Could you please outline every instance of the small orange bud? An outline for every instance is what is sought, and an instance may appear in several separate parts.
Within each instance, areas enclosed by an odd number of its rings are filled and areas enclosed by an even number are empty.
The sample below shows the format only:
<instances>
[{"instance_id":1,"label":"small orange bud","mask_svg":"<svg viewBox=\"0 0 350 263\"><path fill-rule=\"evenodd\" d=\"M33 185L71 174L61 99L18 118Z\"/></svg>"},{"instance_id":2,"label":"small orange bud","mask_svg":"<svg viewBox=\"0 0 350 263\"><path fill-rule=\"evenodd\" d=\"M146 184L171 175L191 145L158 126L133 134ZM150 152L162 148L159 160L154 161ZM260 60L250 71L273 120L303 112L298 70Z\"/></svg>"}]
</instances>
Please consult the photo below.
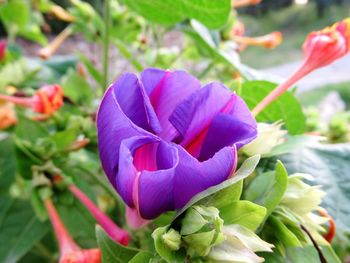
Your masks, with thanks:
<instances>
[{"instance_id":1,"label":"small orange bud","mask_svg":"<svg viewBox=\"0 0 350 263\"><path fill-rule=\"evenodd\" d=\"M50 13L57 18L65 22L73 22L75 18L73 16L60 6L56 5L53 5L50 10Z\"/></svg>"},{"instance_id":2,"label":"small orange bud","mask_svg":"<svg viewBox=\"0 0 350 263\"><path fill-rule=\"evenodd\" d=\"M261 0L234 0L232 6L235 8L240 8L258 4L263 1Z\"/></svg>"},{"instance_id":3,"label":"small orange bud","mask_svg":"<svg viewBox=\"0 0 350 263\"><path fill-rule=\"evenodd\" d=\"M258 37L246 37L235 35L237 36L233 36L233 40L239 44L242 45L249 45L260 46L271 49L281 44L283 38L282 37L282 33L278 31L276 31L266 35Z\"/></svg>"},{"instance_id":4,"label":"small orange bud","mask_svg":"<svg viewBox=\"0 0 350 263\"><path fill-rule=\"evenodd\" d=\"M327 233L322 237L326 238L324 239L330 243L332 242L335 236L336 232L336 228L334 220L328 213L326 210L320 207L317 211L323 217L327 218L329 221L329 229Z\"/></svg>"},{"instance_id":5,"label":"small orange bud","mask_svg":"<svg viewBox=\"0 0 350 263\"><path fill-rule=\"evenodd\" d=\"M14 108L14 104L13 103L0 101L0 130L5 129L17 123L16 113Z\"/></svg>"}]
</instances>

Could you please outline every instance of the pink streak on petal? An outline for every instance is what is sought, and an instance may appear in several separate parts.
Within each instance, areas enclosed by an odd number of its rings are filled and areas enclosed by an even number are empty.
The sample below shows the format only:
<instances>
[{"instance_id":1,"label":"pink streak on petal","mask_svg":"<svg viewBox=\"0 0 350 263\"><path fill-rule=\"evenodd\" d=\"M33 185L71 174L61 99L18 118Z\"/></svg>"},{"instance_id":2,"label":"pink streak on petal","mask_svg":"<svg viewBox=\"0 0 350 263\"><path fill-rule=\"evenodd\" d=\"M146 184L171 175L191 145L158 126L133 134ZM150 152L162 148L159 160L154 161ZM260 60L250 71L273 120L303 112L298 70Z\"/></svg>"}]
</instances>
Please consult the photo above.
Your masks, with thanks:
<instances>
[{"instance_id":1,"label":"pink streak on petal","mask_svg":"<svg viewBox=\"0 0 350 263\"><path fill-rule=\"evenodd\" d=\"M127 222L130 228L133 229L139 229L151 222L150 220L143 219L140 215L137 209L131 208L127 206L126 207L126 216Z\"/></svg>"}]
</instances>

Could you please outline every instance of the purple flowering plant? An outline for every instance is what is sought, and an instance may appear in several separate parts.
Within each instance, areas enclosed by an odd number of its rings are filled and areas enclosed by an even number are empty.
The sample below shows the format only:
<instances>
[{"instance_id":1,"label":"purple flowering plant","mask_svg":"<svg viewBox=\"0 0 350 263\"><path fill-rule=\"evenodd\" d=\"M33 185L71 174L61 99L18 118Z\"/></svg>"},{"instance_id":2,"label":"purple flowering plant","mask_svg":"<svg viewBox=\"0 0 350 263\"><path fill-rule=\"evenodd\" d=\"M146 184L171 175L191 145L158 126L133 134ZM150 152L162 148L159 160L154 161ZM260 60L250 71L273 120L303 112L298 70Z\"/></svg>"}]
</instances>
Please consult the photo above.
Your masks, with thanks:
<instances>
[{"instance_id":1,"label":"purple flowering plant","mask_svg":"<svg viewBox=\"0 0 350 263\"><path fill-rule=\"evenodd\" d=\"M256 263L261 262L347 262L349 247L349 195L347 187L349 164L349 122L345 114L330 121L328 133L320 121L315 119L290 89L308 74L345 56L350 50L350 19L342 19L326 28L310 33L303 46L304 61L286 80L276 83L270 81L274 79L241 63L239 54L249 48L274 48L282 42L282 34L278 31L255 37L247 36L243 22L239 21L232 9L257 4L262 1L230 0L174 1L108 0L103 2L103 10L87 1L72 0L67 7L48 0L28 2L10 0L0 5L0 19L7 33L0 42L0 262L57 262L61 263L220 262ZM42 44L34 58L24 55L30 53L17 36ZM56 52L69 53L69 40L74 41L74 49L86 45L91 47L75 56L55 56ZM57 34L48 40L45 33L51 30Z\"/></svg>"}]
</instances>

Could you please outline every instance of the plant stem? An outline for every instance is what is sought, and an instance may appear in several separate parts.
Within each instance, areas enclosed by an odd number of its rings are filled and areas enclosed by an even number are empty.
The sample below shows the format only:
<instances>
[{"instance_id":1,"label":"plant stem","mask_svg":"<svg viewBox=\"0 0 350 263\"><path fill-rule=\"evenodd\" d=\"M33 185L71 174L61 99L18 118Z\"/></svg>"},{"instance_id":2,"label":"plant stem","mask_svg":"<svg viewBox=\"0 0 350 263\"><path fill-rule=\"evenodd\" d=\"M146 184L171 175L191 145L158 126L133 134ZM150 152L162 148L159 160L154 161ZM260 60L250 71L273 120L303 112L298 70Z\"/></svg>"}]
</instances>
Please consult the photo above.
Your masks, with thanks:
<instances>
[{"instance_id":1,"label":"plant stem","mask_svg":"<svg viewBox=\"0 0 350 263\"><path fill-rule=\"evenodd\" d=\"M198 76L199 79L201 79L205 77L211 70L214 66L215 65L215 61L211 61L207 66Z\"/></svg>"},{"instance_id":2,"label":"plant stem","mask_svg":"<svg viewBox=\"0 0 350 263\"><path fill-rule=\"evenodd\" d=\"M40 242L39 242L34 245L34 246L37 251L37 254L43 257L48 261L46 262L54 263L55 261L52 257L51 252Z\"/></svg>"},{"instance_id":3,"label":"plant stem","mask_svg":"<svg viewBox=\"0 0 350 263\"><path fill-rule=\"evenodd\" d=\"M95 173L90 171L91 170L87 169L84 167L79 166L79 169L86 173L107 192L112 196L113 196L118 203L122 202L121 199L107 182Z\"/></svg>"},{"instance_id":4,"label":"plant stem","mask_svg":"<svg viewBox=\"0 0 350 263\"><path fill-rule=\"evenodd\" d=\"M104 13L104 25L105 27L103 39L103 80L102 84L103 93L106 88L107 90L108 80L109 60L109 54L110 38L109 34L110 26L110 0L105 0Z\"/></svg>"}]
</instances>

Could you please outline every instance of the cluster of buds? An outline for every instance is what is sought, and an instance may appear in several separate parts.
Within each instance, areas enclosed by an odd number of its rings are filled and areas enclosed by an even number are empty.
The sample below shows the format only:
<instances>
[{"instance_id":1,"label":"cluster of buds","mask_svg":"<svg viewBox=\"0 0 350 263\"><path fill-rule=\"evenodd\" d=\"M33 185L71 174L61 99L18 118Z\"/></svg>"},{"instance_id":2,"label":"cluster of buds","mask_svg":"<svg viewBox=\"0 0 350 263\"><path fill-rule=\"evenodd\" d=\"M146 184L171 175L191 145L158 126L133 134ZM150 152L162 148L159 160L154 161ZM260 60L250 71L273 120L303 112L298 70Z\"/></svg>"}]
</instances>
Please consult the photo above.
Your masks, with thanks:
<instances>
[{"instance_id":1,"label":"cluster of buds","mask_svg":"<svg viewBox=\"0 0 350 263\"><path fill-rule=\"evenodd\" d=\"M17 105L25 107L30 108L35 112L45 115L50 116L60 108L63 104L63 96L64 98L63 89L58 85L48 85L42 87L36 91L34 95L30 97L22 97L12 96L0 94L0 100L1 100L13 103Z\"/></svg>"},{"instance_id":2,"label":"cluster of buds","mask_svg":"<svg viewBox=\"0 0 350 263\"><path fill-rule=\"evenodd\" d=\"M156 230L153 236L155 238L157 232L164 231L161 236L164 247L170 251L181 251L182 246L186 248L187 256L197 262L203 262L201 260L212 262L262 262L265 260L254 253L264 251L271 252L272 245L262 240L252 231L240 225L224 225L224 221L220 218L218 209L214 207L194 206L188 209L182 221L181 228L179 231L171 228L166 231L162 230L161 228Z\"/></svg>"},{"instance_id":3,"label":"cluster of buds","mask_svg":"<svg viewBox=\"0 0 350 263\"><path fill-rule=\"evenodd\" d=\"M313 71L321 67L323 67L332 63L336 60L346 55L350 50L350 18L348 18L322 30L310 33L303 45L304 56L304 60L300 67L285 81L279 85L255 107L252 112L255 116L258 114L278 97L286 91L298 81Z\"/></svg>"}]
</instances>

